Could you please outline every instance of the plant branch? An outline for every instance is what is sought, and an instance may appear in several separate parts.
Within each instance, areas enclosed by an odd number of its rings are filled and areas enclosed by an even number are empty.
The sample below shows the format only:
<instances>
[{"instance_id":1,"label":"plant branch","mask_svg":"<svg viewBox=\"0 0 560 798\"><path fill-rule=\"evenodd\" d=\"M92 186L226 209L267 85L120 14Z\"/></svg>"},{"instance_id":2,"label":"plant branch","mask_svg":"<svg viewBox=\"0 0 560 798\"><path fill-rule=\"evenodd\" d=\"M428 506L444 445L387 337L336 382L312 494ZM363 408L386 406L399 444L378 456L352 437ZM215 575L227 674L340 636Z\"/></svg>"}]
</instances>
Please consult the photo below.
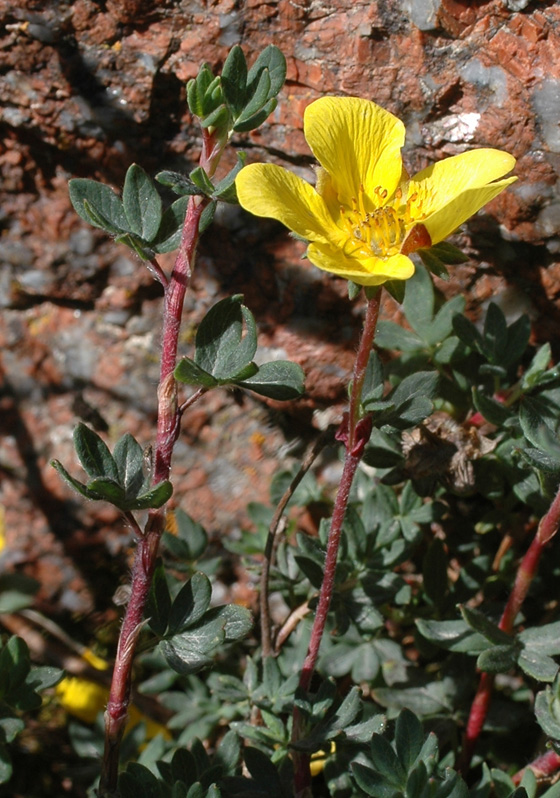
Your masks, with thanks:
<instances>
[{"instance_id":1,"label":"plant branch","mask_svg":"<svg viewBox=\"0 0 560 798\"><path fill-rule=\"evenodd\" d=\"M269 657L275 654L272 639L269 600L269 586L270 570L273 558L277 532L286 507L293 494L317 457L332 435L332 431L329 427L316 440L304 459L298 472L294 477L279 502L269 528L265 549L260 584L260 615L262 650L263 657Z\"/></svg>"},{"instance_id":2,"label":"plant branch","mask_svg":"<svg viewBox=\"0 0 560 798\"><path fill-rule=\"evenodd\" d=\"M511 593L498 625L500 629L508 634L512 632L516 619L536 574L541 557L547 545L557 533L560 522L560 487L547 512L540 522L533 540L519 565ZM476 744L482 731L490 703L494 680L493 674L483 672L480 677L479 685L472 705L463 740L462 752L458 764L458 770L464 773L468 770Z\"/></svg>"},{"instance_id":3,"label":"plant branch","mask_svg":"<svg viewBox=\"0 0 560 798\"><path fill-rule=\"evenodd\" d=\"M352 483L372 429L371 417L360 418L362 391L368 362L374 339L380 307L381 291L377 291L368 301L364 323L354 367L348 416L339 431L338 437L345 442L345 458L343 472L335 500L328 539L323 578L309 644L299 680L299 691L308 692L316 664L334 590L338 549ZM293 751L295 798L311 798L311 779L308 755ZM296 705L293 714L292 743L298 743L305 731L305 719Z\"/></svg>"}]
</instances>

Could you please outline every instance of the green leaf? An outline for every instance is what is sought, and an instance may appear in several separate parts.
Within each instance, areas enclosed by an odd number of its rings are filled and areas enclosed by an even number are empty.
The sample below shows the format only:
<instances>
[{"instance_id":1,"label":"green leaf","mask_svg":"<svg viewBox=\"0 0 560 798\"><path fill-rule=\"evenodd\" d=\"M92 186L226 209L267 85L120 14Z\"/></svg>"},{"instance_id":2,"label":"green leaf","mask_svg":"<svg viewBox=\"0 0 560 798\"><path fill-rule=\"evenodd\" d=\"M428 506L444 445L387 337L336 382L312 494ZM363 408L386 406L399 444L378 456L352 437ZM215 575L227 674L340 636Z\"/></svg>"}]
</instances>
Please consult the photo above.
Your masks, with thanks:
<instances>
[{"instance_id":1,"label":"green leaf","mask_svg":"<svg viewBox=\"0 0 560 798\"><path fill-rule=\"evenodd\" d=\"M129 229L143 240L149 243L155 238L158 232L162 218L162 202L152 180L138 164L132 164L127 171L124 184L122 201L128 223Z\"/></svg>"},{"instance_id":2,"label":"green leaf","mask_svg":"<svg viewBox=\"0 0 560 798\"><path fill-rule=\"evenodd\" d=\"M234 124L233 129L236 132L247 132L256 129L264 122L277 106L277 99L270 99L260 111L247 118L244 116Z\"/></svg>"},{"instance_id":3,"label":"green leaf","mask_svg":"<svg viewBox=\"0 0 560 798\"><path fill-rule=\"evenodd\" d=\"M351 762L350 766L357 785L366 795L375 798L395 798L395 788L387 782L384 777L370 768L358 762Z\"/></svg>"},{"instance_id":4,"label":"green leaf","mask_svg":"<svg viewBox=\"0 0 560 798\"><path fill-rule=\"evenodd\" d=\"M188 178L200 189L202 193L209 197L211 197L214 191L214 186L207 174L204 168L199 166L192 170Z\"/></svg>"},{"instance_id":5,"label":"green leaf","mask_svg":"<svg viewBox=\"0 0 560 798\"><path fill-rule=\"evenodd\" d=\"M511 646L513 642L513 638L502 630L495 624L488 620L484 614L478 610L463 605L459 607L464 619L469 626L488 640L495 645L502 646Z\"/></svg>"},{"instance_id":6,"label":"green leaf","mask_svg":"<svg viewBox=\"0 0 560 798\"><path fill-rule=\"evenodd\" d=\"M518 650L514 643L504 645L499 645L493 646L480 654L477 659L477 666L480 670L493 673L506 673L514 667L517 663L517 658Z\"/></svg>"},{"instance_id":7,"label":"green leaf","mask_svg":"<svg viewBox=\"0 0 560 798\"><path fill-rule=\"evenodd\" d=\"M260 111L266 105L270 95L271 82L268 70L263 70L261 73L253 95L249 102L247 103L235 123L245 122Z\"/></svg>"},{"instance_id":8,"label":"green leaf","mask_svg":"<svg viewBox=\"0 0 560 798\"><path fill-rule=\"evenodd\" d=\"M144 459L142 447L140 445L131 434L127 433L119 439L114 448L113 457L117 467L119 483L124 487L126 499L135 498L140 491L145 481L144 470Z\"/></svg>"},{"instance_id":9,"label":"green leaf","mask_svg":"<svg viewBox=\"0 0 560 798\"><path fill-rule=\"evenodd\" d=\"M509 366L520 360L528 345L531 332L531 321L525 313L509 326L507 330L507 346L505 354L505 365Z\"/></svg>"},{"instance_id":10,"label":"green leaf","mask_svg":"<svg viewBox=\"0 0 560 798\"><path fill-rule=\"evenodd\" d=\"M434 538L424 558L422 571L423 575L424 589L427 595L434 603L438 608L443 605L448 588L448 577L447 573L448 563L448 556L446 552L442 541L438 538Z\"/></svg>"},{"instance_id":11,"label":"green leaf","mask_svg":"<svg viewBox=\"0 0 560 798\"><path fill-rule=\"evenodd\" d=\"M96 477L88 482L87 489L90 495L98 500L104 500L109 502L122 509L125 509L127 505L126 495L123 487L116 481L108 477Z\"/></svg>"},{"instance_id":12,"label":"green leaf","mask_svg":"<svg viewBox=\"0 0 560 798\"><path fill-rule=\"evenodd\" d=\"M155 179L160 183L171 189L175 193L181 196L203 196L205 192L198 187L189 177L183 174L167 170L163 170L156 175Z\"/></svg>"},{"instance_id":13,"label":"green leaf","mask_svg":"<svg viewBox=\"0 0 560 798\"><path fill-rule=\"evenodd\" d=\"M416 625L421 635L434 644L451 651L476 655L487 649L489 644L486 638L469 627L464 620L436 621L420 619L416 621Z\"/></svg>"},{"instance_id":14,"label":"green leaf","mask_svg":"<svg viewBox=\"0 0 560 798\"><path fill-rule=\"evenodd\" d=\"M134 500L128 501L126 509L135 510L156 509L163 506L170 498L173 492L173 488L172 483L166 480L159 483L147 491L136 497Z\"/></svg>"},{"instance_id":15,"label":"green leaf","mask_svg":"<svg viewBox=\"0 0 560 798\"><path fill-rule=\"evenodd\" d=\"M302 395L305 389L305 374L298 364L288 361L277 360L262 364L255 375L238 382L240 386L249 389L262 396L281 401L286 401L295 399Z\"/></svg>"},{"instance_id":16,"label":"green leaf","mask_svg":"<svg viewBox=\"0 0 560 798\"><path fill-rule=\"evenodd\" d=\"M407 773L417 759L422 749L424 741L424 737L422 725L416 716L409 710L406 709L401 711L397 719L395 730L395 744L397 755L405 773Z\"/></svg>"},{"instance_id":17,"label":"green leaf","mask_svg":"<svg viewBox=\"0 0 560 798\"><path fill-rule=\"evenodd\" d=\"M560 740L560 718L559 679L557 676L552 686L546 686L544 691L537 693L534 709L537 721L545 733L554 740Z\"/></svg>"},{"instance_id":18,"label":"green leaf","mask_svg":"<svg viewBox=\"0 0 560 798\"><path fill-rule=\"evenodd\" d=\"M428 249L422 248L416 251L423 263L429 271L438 277L444 280L448 280L449 276L448 271L444 263L435 253L431 248Z\"/></svg>"},{"instance_id":19,"label":"green leaf","mask_svg":"<svg viewBox=\"0 0 560 798\"><path fill-rule=\"evenodd\" d=\"M168 550L176 557L185 561L192 561L197 559L202 556L208 545L208 537L203 527L188 515L182 509L178 508L173 513L174 519L176 526L176 535L166 531L163 536L164 543Z\"/></svg>"},{"instance_id":20,"label":"green leaf","mask_svg":"<svg viewBox=\"0 0 560 798\"><path fill-rule=\"evenodd\" d=\"M549 656L540 652L525 647L519 656L517 661L520 668L528 675L535 680L545 682L553 682L559 671L558 664Z\"/></svg>"},{"instance_id":21,"label":"green leaf","mask_svg":"<svg viewBox=\"0 0 560 798\"><path fill-rule=\"evenodd\" d=\"M192 385L208 388L214 387L220 384L213 376L203 369L194 361L185 356L178 364L175 369L174 374L175 379L182 383Z\"/></svg>"},{"instance_id":22,"label":"green leaf","mask_svg":"<svg viewBox=\"0 0 560 798\"><path fill-rule=\"evenodd\" d=\"M227 175L215 185L213 196L214 198L227 203L234 204L238 202L235 184L235 179L245 164L246 160L246 153L242 152L237 152L237 162L235 166Z\"/></svg>"},{"instance_id":23,"label":"green leaf","mask_svg":"<svg viewBox=\"0 0 560 798\"><path fill-rule=\"evenodd\" d=\"M174 635L182 632L190 626L194 625L204 615L210 604L212 589L210 581L203 572L196 572L182 588L173 602L169 615L169 634Z\"/></svg>"},{"instance_id":24,"label":"green leaf","mask_svg":"<svg viewBox=\"0 0 560 798\"><path fill-rule=\"evenodd\" d=\"M67 484L82 496L87 499L94 499L95 497L91 496L86 485L72 477L62 464L57 460L51 460L50 465L55 468L60 475L67 483Z\"/></svg>"},{"instance_id":25,"label":"green leaf","mask_svg":"<svg viewBox=\"0 0 560 798\"><path fill-rule=\"evenodd\" d=\"M457 295L442 306L436 314L430 326L426 329L424 334L426 342L430 345L441 343L450 335L453 329L453 317L458 313L462 313L466 305L465 298L461 295Z\"/></svg>"},{"instance_id":26,"label":"green leaf","mask_svg":"<svg viewBox=\"0 0 560 798\"><path fill-rule=\"evenodd\" d=\"M112 234L116 234L124 232L131 232L121 199L117 195L109 186L86 178L76 178L69 181L69 195L73 206L79 216L87 222Z\"/></svg>"},{"instance_id":27,"label":"green leaf","mask_svg":"<svg viewBox=\"0 0 560 798\"><path fill-rule=\"evenodd\" d=\"M430 247L430 252L432 253L445 264L452 265L456 265L467 262L471 259L458 248L446 241L444 241Z\"/></svg>"},{"instance_id":28,"label":"green leaf","mask_svg":"<svg viewBox=\"0 0 560 798\"><path fill-rule=\"evenodd\" d=\"M390 295L394 298L396 302L400 304L403 302L405 294L405 280L393 280L385 282L385 287L388 291Z\"/></svg>"},{"instance_id":29,"label":"green leaf","mask_svg":"<svg viewBox=\"0 0 560 798\"><path fill-rule=\"evenodd\" d=\"M201 215L199 223L199 235L202 235L211 224L213 220L215 213L217 205L217 201L212 201L205 207Z\"/></svg>"},{"instance_id":30,"label":"green leaf","mask_svg":"<svg viewBox=\"0 0 560 798\"><path fill-rule=\"evenodd\" d=\"M423 343L419 336L410 331L406 330L396 323L388 321L382 321L378 324L375 341L376 345L385 349L407 352L417 351L423 349Z\"/></svg>"},{"instance_id":31,"label":"green leaf","mask_svg":"<svg viewBox=\"0 0 560 798\"><path fill-rule=\"evenodd\" d=\"M211 308L202 321L197 331L195 361L198 365L220 382L236 381L238 375L253 359L257 346L256 324L252 315L242 304L242 295L236 295L223 299ZM243 337L244 325L247 330Z\"/></svg>"},{"instance_id":32,"label":"green leaf","mask_svg":"<svg viewBox=\"0 0 560 798\"><path fill-rule=\"evenodd\" d=\"M499 364L506 356L506 348L508 336L507 326L505 317L502 311L497 304L491 302L488 307L483 330L483 351L490 363Z\"/></svg>"},{"instance_id":33,"label":"green leaf","mask_svg":"<svg viewBox=\"0 0 560 798\"><path fill-rule=\"evenodd\" d=\"M189 196L183 196L178 199L164 212L158 233L152 244L154 251L158 253L165 253L173 251L179 247L186 213L189 200Z\"/></svg>"},{"instance_id":34,"label":"green leaf","mask_svg":"<svg viewBox=\"0 0 560 798\"><path fill-rule=\"evenodd\" d=\"M492 398L487 396L475 386L473 389L473 403L477 411L480 412L487 421L500 427L512 416L512 412L501 403Z\"/></svg>"},{"instance_id":35,"label":"green leaf","mask_svg":"<svg viewBox=\"0 0 560 798\"><path fill-rule=\"evenodd\" d=\"M82 423L79 423L73 434L75 449L81 464L85 472L91 477L108 477L118 484L119 478L117 466L108 448L99 435Z\"/></svg>"},{"instance_id":36,"label":"green leaf","mask_svg":"<svg viewBox=\"0 0 560 798\"><path fill-rule=\"evenodd\" d=\"M375 733L372 738L371 745L370 759L376 771L385 778L386 782L395 789L403 789L406 783L406 774L393 748L384 736Z\"/></svg>"},{"instance_id":37,"label":"green leaf","mask_svg":"<svg viewBox=\"0 0 560 798\"><path fill-rule=\"evenodd\" d=\"M425 340L426 334L430 329L434 313L435 292L432 279L427 270L418 265L413 276L407 282L402 308L408 322L421 339Z\"/></svg>"},{"instance_id":38,"label":"green leaf","mask_svg":"<svg viewBox=\"0 0 560 798\"><path fill-rule=\"evenodd\" d=\"M220 81L219 76L215 78L208 64L206 63L202 65L196 78L187 82L187 97L189 108L192 114L200 118L202 118L215 108L212 98L213 93L213 89L220 85Z\"/></svg>"},{"instance_id":39,"label":"green leaf","mask_svg":"<svg viewBox=\"0 0 560 798\"><path fill-rule=\"evenodd\" d=\"M246 60L240 45L235 45L230 51L224 64L221 75L221 81L224 98L234 118L238 117L241 113L245 104L247 92L247 80L248 76Z\"/></svg>"},{"instance_id":40,"label":"green leaf","mask_svg":"<svg viewBox=\"0 0 560 798\"><path fill-rule=\"evenodd\" d=\"M145 614L148 619L149 625L152 630L158 637L162 637L165 633L168 624L171 605L171 600L164 567L160 560L155 569Z\"/></svg>"},{"instance_id":41,"label":"green leaf","mask_svg":"<svg viewBox=\"0 0 560 798\"><path fill-rule=\"evenodd\" d=\"M269 97L275 97L281 90L285 82L287 66L285 57L280 49L273 45L268 45L259 55L257 59L249 70L247 78L247 91L249 96L253 96L260 79L261 72L266 69L269 75L270 83Z\"/></svg>"}]
</instances>

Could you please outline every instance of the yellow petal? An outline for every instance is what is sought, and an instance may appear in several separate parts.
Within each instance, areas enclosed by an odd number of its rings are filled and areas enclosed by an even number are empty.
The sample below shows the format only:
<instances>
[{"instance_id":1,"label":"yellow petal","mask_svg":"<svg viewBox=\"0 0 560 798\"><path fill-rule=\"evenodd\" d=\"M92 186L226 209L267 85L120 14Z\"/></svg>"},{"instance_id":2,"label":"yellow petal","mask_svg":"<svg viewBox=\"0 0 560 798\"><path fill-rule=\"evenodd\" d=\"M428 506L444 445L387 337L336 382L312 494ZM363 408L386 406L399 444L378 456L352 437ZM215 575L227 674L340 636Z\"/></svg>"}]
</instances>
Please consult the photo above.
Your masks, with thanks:
<instances>
[{"instance_id":1,"label":"yellow petal","mask_svg":"<svg viewBox=\"0 0 560 798\"><path fill-rule=\"evenodd\" d=\"M357 198L362 185L370 201L371 207L377 207L380 203L374 200L374 189L379 186L392 196L401 176L402 162L400 150L404 142L405 130L403 123L390 113L370 101L352 97L323 97L307 107L304 118L304 128L305 136L316 158L331 176L341 203L350 207L352 198Z\"/></svg>"},{"instance_id":2,"label":"yellow petal","mask_svg":"<svg viewBox=\"0 0 560 798\"><path fill-rule=\"evenodd\" d=\"M409 258L401 254L385 259L379 259L374 257L361 259L348 257L339 249L312 244L307 249L307 257L315 266L345 279L351 280L361 285L381 285L389 280L410 278L414 272L414 264Z\"/></svg>"},{"instance_id":3,"label":"yellow petal","mask_svg":"<svg viewBox=\"0 0 560 798\"><path fill-rule=\"evenodd\" d=\"M410 182L408 196L416 192L423 201L422 210L427 216L440 209L467 190L485 186L501 178L515 167L515 159L507 153L494 149L482 148L460 154L435 163L415 175Z\"/></svg>"},{"instance_id":4,"label":"yellow petal","mask_svg":"<svg viewBox=\"0 0 560 798\"><path fill-rule=\"evenodd\" d=\"M253 164L242 168L235 181L239 201L243 208L257 216L273 218L281 222L292 231L305 239L326 244L333 236L338 240L340 233L334 224L324 201L310 184L287 170L272 164Z\"/></svg>"},{"instance_id":5,"label":"yellow petal","mask_svg":"<svg viewBox=\"0 0 560 798\"><path fill-rule=\"evenodd\" d=\"M478 188L474 188L466 191L438 211L433 214L423 222L434 244L443 240L458 228L463 222L476 213L509 185L517 180L516 176Z\"/></svg>"}]
</instances>

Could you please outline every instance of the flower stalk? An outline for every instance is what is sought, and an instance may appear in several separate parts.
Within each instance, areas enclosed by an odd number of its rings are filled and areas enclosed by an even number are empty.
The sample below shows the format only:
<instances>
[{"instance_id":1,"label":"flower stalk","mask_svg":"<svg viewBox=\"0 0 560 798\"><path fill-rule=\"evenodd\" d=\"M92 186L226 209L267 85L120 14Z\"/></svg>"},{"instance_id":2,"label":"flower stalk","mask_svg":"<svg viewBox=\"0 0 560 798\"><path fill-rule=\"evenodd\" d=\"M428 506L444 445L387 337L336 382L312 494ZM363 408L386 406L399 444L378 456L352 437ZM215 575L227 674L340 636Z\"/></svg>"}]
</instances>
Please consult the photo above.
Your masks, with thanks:
<instances>
[{"instance_id":1,"label":"flower stalk","mask_svg":"<svg viewBox=\"0 0 560 798\"><path fill-rule=\"evenodd\" d=\"M298 686L301 693L309 690L317 661L334 590L337 559L343 523L354 478L372 429L371 418L367 416L360 418L361 397L368 360L373 345L381 301L381 290L377 290L368 301L364 323L354 367L348 417L343 421L338 437L345 442L345 457L343 471L334 505L330 528L322 583L307 653L302 669ZM296 750L293 754L295 798L309 798L311 794L310 756ZM292 744L298 743L305 731L305 719L296 705L293 716Z\"/></svg>"},{"instance_id":2,"label":"flower stalk","mask_svg":"<svg viewBox=\"0 0 560 798\"><path fill-rule=\"evenodd\" d=\"M560 487L547 512L540 522L533 540L519 565L511 593L498 625L500 629L508 634L512 632L516 618L526 597L532 582L537 573L539 562L547 545L557 533L560 523ZM463 741L462 752L457 768L464 773L468 770L476 745L483 728L490 704L494 681L494 675L484 671L480 677L479 685L472 704Z\"/></svg>"}]
</instances>

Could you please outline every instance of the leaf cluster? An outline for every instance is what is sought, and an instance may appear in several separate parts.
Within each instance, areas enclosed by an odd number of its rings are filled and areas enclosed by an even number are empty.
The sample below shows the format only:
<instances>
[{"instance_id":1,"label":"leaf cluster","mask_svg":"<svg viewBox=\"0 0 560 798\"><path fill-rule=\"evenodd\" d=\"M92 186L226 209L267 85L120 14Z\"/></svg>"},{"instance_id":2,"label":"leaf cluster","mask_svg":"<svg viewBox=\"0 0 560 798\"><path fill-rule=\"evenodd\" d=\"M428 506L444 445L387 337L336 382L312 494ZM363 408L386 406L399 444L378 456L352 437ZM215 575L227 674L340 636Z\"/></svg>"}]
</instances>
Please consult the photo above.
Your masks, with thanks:
<instances>
[{"instance_id":1,"label":"leaf cluster","mask_svg":"<svg viewBox=\"0 0 560 798\"><path fill-rule=\"evenodd\" d=\"M248 389L260 395L278 400L288 400L296 398L302 394L304 389L304 374L300 366L292 362L278 360L257 365L254 360L257 349L257 331L254 317L242 301L242 295L235 295L222 300L212 307L199 325L196 336L194 358L182 358L175 370L175 377L179 382L208 389L226 385L232 385Z\"/></svg>"},{"instance_id":2,"label":"leaf cluster","mask_svg":"<svg viewBox=\"0 0 560 798\"><path fill-rule=\"evenodd\" d=\"M100 436L81 422L76 428L73 435L76 452L83 468L90 479L85 484L73 478L57 459L50 463L71 487L87 499L108 501L124 512L160 507L167 502L172 494L172 484L166 480L150 488L151 474L145 473L144 456L142 448L132 435L127 433L118 440L112 454Z\"/></svg>"}]
</instances>

